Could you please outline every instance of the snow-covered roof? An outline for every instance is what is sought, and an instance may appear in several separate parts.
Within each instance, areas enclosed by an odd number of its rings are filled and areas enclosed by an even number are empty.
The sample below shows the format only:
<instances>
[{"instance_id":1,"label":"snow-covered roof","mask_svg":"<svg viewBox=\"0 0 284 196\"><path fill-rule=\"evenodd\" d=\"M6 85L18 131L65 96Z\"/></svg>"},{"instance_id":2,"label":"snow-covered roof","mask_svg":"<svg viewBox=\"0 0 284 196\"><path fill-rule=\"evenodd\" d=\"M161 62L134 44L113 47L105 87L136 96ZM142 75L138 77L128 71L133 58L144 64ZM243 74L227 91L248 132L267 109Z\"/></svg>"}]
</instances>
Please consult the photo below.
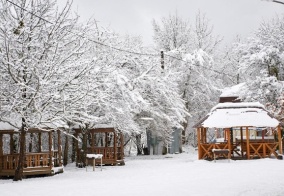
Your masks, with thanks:
<instances>
[{"instance_id":1,"label":"snow-covered roof","mask_svg":"<svg viewBox=\"0 0 284 196\"><path fill-rule=\"evenodd\" d=\"M239 127L243 126L244 127L248 126L257 127L275 127L279 125L279 121L272 117L265 109L263 105L258 102L243 102L239 103L220 103L213 107L208 115L202 121L198 123L195 127L199 126L213 128L222 128Z\"/></svg>"},{"instance_id":2,"label":"snow-covered roof","mask_svg":"<svg viewBox=\"0 0 284 196\"><path fill-rule=\"evenodd\" d=\"M245 84L247 83L240 83L240 84L230 87L224 88L221 95L219 96L222 97L237 97L239 96L242 89L245 88Z\"/></svg>"}]
</instances>

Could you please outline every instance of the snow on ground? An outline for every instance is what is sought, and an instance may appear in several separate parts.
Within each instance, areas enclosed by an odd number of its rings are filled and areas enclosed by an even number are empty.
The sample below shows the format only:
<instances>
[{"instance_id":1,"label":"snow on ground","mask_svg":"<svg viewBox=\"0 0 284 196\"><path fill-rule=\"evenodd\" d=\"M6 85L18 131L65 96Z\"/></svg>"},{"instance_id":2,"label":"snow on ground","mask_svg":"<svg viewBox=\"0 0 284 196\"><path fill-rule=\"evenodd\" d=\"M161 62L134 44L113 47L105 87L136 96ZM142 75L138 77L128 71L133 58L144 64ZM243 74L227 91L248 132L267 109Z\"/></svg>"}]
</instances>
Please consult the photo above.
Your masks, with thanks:
<instances>
[{"instance_id":1,"label":"snow on ground","mask_svg":"<svg viewBox=\"0 0 284 196\"><path fill-rule=\"evenodd\" d=\"M102 172L98 166L95 172L92 171L92 167L89 165L87 173L85 168L77 168L72 164L65 168L64 173L49 177L29 178L19 182L4 179L0 180L0 196L13 196L17 195L26 196L48 196L52 195L73 196L97 195L110 196L153 196L159 195L168 196L173 195L178 196L182 195L189 196L213 196L217 195L244 196L279 196L284 195L284 161L275 159L241 160L236 161L218 160L214 164L214 161L197 160L197 152L192 149L185 153L161 156L150 156L126 157L126 166L104 166Z\"/></svg>"}]
</instances>

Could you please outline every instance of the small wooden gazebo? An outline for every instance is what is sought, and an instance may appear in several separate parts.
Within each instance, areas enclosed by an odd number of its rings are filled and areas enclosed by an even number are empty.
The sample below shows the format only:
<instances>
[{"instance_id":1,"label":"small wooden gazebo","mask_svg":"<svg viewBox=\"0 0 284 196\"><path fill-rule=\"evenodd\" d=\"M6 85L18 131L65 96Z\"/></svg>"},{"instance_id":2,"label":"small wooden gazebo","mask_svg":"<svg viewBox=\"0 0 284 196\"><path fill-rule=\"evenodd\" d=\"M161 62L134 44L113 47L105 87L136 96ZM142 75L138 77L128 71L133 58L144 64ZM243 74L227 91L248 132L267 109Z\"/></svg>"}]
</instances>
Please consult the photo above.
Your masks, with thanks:
<instances>
[{"instance_id":1,"label":"small wooden gazebo","mask_svg":"<svg viewBox=\"0 0 284 196\"><path fill-rule=\"evenodd\" d=\"M253 103L220 103L213 108L210 113L194 126L197 130L198 150L198 159L207 159L212 160L214 157L213 151L220 150L219 156L227 158L241 159L264 158L274 156L278 158L282 157L282 134L279 121L272 117L265 109L263 105L257 102ZM211 132L211 140L208 139L209 132ZM212 140L212 131L215 136Z\"/></svg>"},{"instance_id":2,"label":"small wooden gazebo","mask_svg":"<svg viewBox=\"0 0 284 196\"><path fill-rule=\"evenodd\" d=\"M24 176L33 175L39 175L43 174L50 175L63 172L62 161L61 162L62 157L60 131L49 130L47 129L43 130L35 129L29 129L26 132L26 151L24 157L24 165L23 174ZM18 165L19 157L19 136L20 132L12 129L8 129L4 130L0 130L0 176L15 176L15 171ZM57 138L57 143L55 142L55 138Z\"/></svg>"},{"instance_id":3,"label":"small wooden gazebo","mask_svg":"<svg viewBox=\"0 0 284 196\"><path fill-rule=\"evenodd\" d=\"M113 127L103 126L102 127L98 127L85 130L79 129L75 129L74 137L78 139L78 136L82 138L82 143L79 143L78 140L75 140L76 152L76 165L85 164L85 158L86 154L103 154L102 160L102 164L107 165L124 165L124 149L123 136L122 132L116 131ZM91 161L88 165L92 165Z\"/></svg>"}]
</instances>

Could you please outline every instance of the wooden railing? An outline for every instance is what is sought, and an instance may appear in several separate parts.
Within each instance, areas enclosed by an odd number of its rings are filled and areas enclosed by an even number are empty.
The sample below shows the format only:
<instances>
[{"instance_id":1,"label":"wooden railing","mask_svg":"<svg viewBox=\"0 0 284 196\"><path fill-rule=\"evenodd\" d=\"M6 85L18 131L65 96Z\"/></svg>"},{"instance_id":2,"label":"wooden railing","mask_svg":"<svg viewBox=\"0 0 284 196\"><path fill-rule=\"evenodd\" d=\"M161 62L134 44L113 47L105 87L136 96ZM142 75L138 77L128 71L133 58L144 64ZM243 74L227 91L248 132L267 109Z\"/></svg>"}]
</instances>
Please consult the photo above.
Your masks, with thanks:
<instances>
[{"instance_id":1,"label":"wooden railing","mask_svg":"<svg viewBox=\"0 0 284 196\"><path fill-rule=\"evenodd\" d=\"M48 167L49 165L49 153L30 153L25 155L24 168L39 167ZM19 154L15 154L11 155L4 155L0 157L1 163L3 165L0 165L0 171L3 170L14 170L17 168L19 159Z\"/></svg>"},{"instance_id":2,"label":"wooden railing","mask_svg":"<svg viewBox=\"0 0 284 196\"><path fill-rule=\"evenodd\" d=\"M41 167L50 167L50 153L48 152L43 152L39 153L26 153L25 155L24 168ZM17 168L19 159L19 154L8 154L0 156L0 171L3 170L14 170ZM59 164L58 152L56 151L53 152L53 158L52 156L53 163L52 165L56 166L60 165Z\"/></svg>"},{"instance_id":3,"label":"wooden railing","mask_svg":"<svg viewBox=\"0 0 284 196\"><path fill-rule=\"evenodd\" d=\"M116 153L114 147L96 147L93 149L90 147L88 147L86 153L87 154L102 154L103 156L102 160L103 164L117 164L117 160L119 160L123 159L123 154L122 149L121 147L117 147ZM85 159L84 160L83 154L85 153L81 150L83 149L78 149L77 152L77 163L83 163Z\"/></svg>"},{"instance_id":4,"label":"wooden railing","mask_svg":"<svg viewBox=\"0 0 284 196\"><path fill-rule=\"evenodd\" d=\"M279 143L277 142L270 142L272 141L267 142L263 142L251 140L249 144L249 154L247 151L247 144L244 140L242 143L235 143L231 144L231 148L229 148L228 144L226 143L206 143L200 144L199 155L199 159L211 159L211 161L214 157L212 151L212 149L230 149L233 155L234 151L238 145L242 148L237 153L240 157L242 153L245 156L242 158L252 158L257 157L262 158L271 157L273 154L276 158L278 156L277 149L279 147Z\"/></svg>"},{"instance_id":5,"label":"wooden railing","mask_svg":"<svg viewBox=\"0 0 284 196\"><path fill-rule=\"evenodd\" d=\"M209 159L213 159L214 157L212 151L212 149L227 149L229 148L227 143L208 143L204 144L200 144L200 148L199 151L200 155L199 159L204 159L208 158Z\"/></svg>"},{"instance_id":6,"label":"wooden railing","mask_svg":"<svg viewBox=\"0 0 284 196\"><path fill-rule=\"evenodd\" d=\"M280 144L277 142L262 143L260 142L250 142L249 145L249 154L247 151L247 144L245 141L242 145L242 151L247 154L245 155L248 157L258 157L262 158L271 157L272 153L276 158L278 155L277 151L276 153L278 145Z\"/></svg>"}]
</instances>

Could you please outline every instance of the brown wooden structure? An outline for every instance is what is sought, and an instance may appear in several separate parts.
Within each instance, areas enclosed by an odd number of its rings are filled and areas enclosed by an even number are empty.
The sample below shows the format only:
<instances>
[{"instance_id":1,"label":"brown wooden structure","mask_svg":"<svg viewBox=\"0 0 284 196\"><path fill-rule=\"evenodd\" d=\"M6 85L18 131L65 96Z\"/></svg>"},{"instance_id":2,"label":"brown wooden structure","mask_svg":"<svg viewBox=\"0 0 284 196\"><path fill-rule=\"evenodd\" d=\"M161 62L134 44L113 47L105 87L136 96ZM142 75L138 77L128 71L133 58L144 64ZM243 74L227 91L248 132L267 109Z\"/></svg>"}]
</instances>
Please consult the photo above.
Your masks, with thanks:
<instances>
[{"instance_id":1,"label":"brown wooden structure","mask_svg":"<svg viewBox=\"0 0 284 196\"><path fill-rule=\"evenodd\" d=\"M198 159L206 159L213 160L214 156L213 149L218 149L229 150L230 153L226 153L220 154L220 157L236 159L242 159L265 158L274 156L278 158L282 157L282 131L279 122L275 119L258 103L250 105L245 103L231 103L231 105L221 103L214 107L208 115L194 126L197 130L198 150ZM214 140L208 141L208 134L211 130L222 132L223 137L223 141ZM265 134L269 129L272 134L268 138ZM251 136L251 132L260 133L258 136ZM263 126L258 127L254 124L262 124ZM273 127L269 125L276 125ZM247 123L247 125L243 124Z\"/></svg>"},{"instance_id":2,"label":"brown wooden structure","mask_svg":"<svg viewBox=\"0 0 284 196\"><path fill-rule=\"evenodd\" d=\"M77 138L78 136L82 138L82 143L79 143L78 140L75 140L76 152L76 166L83 164L86 156L86 154L102 154L103 156L102 160L102 164L107 165L125 165L124 158L123 134L121 132L117 132L114 128L110 128L106 127L107 128L97 128L89 129L84 131L80 129L75 129L75 134L73 135ZM88 165L92 165L92 162L89 162ZM100 163L95 163L98 164Z\"/></svg>"},{"instance_id":3,"label":"brown wooden structure","mask_svg":"<svg viewBox=\"0 0 284 196\"><path fill-rule=\"evenodd\" d=\"M39 175L43 174L50 175L63 172L62 161L61 162L62 157L60 131L46 130L47 131L36 129L29 129L26 133L26 145L25 160L23 174L24 176L33 175ZM15 171L18 165L19 157L19 149L16 148L19 143L19 132L12 130L0 130L0 176L15 176ZM57 143L55 143L55 139L57 139Z\"/></svg>"},{"instance_id":4,"label":"brown wooden structure","mask_svg":"<svg viewBox=\"0 0 284 196\"><path fill-rule=\"evenodd\" d=\"M278 139L250 139L249 132L250 127L246 127L239 127L239 129L245 134L241 134L241 139L233 139L234 132L231 128L223 129L226 136L226 139L222 142L208 142L206 137L208 128L200 127L197 128L198 152L198 159L207 159L212 160L214 159L214 155L212 151L214 149L227 149L232 153L225 154L225 153L220 156L231 159L244 159L263 158L272 157L270 156L278 157L278 155L282 155L282 141ZM280 138L282 137L280 125L274 132L276 138Z\"/></svg>"}]
</instances>

